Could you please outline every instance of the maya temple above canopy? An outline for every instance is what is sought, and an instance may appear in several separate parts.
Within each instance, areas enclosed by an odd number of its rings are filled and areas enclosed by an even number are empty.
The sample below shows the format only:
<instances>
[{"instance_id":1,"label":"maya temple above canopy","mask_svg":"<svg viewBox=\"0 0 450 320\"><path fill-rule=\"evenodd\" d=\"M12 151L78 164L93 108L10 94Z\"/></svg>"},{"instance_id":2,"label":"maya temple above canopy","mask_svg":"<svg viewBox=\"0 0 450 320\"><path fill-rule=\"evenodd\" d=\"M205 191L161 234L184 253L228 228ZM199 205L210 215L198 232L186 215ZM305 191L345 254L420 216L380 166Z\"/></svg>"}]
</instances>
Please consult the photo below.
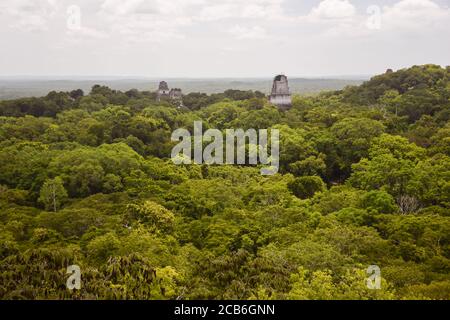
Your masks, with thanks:
<instances>
[{"instance_id":1,"label":"maya temple above canopy","mask_svg":"<svg viewBox=\"0 0 450 320\"><path fill-rule=\"evenodd\" d=\"M289 89L288 80L286 76L282 74L275 76L273 83L272 90L269 97L269 101L280 109L285 110L290 108L292 104L291 94Z\"/></svg>"},{"instance_id":2,"label":"maya temple above canopy","mask_svg":"<svg viewBox=\"0 0 450 320\"><path fill-rule=\"evenodd\" d=\"M161 81L158 88L157 95L157 100L160 101L163 99L169 99L177 101L181 106L182 104L182 96L183 98L182 90L179 88L175 88L169 89L168 83L165 81Z\"/></svg>"}]
</instances>

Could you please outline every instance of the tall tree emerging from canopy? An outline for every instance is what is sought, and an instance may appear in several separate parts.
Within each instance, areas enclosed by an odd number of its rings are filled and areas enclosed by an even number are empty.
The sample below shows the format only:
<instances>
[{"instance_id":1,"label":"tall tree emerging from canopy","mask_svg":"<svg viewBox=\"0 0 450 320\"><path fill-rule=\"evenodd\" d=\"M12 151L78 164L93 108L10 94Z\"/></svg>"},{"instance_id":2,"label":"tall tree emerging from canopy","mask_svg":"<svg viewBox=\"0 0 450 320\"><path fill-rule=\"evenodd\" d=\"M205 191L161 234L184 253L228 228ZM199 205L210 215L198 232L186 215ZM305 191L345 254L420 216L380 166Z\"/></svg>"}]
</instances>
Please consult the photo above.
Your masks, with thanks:
<instances>
[{"instance_id":1,"label":"tall tree emerging from canopy","mask_svg":"<svg viewBox=\"0 0 450 320\"><path fill-rule=\"evenodd\" d=\"M67 198L68 197L66 189L64 187L62 179L59 177L52 179L47 179L40 190L40 194L39 201L44 204L46 210L51 210L52 208L55 213Z\"/></svg>"}]
</instances>

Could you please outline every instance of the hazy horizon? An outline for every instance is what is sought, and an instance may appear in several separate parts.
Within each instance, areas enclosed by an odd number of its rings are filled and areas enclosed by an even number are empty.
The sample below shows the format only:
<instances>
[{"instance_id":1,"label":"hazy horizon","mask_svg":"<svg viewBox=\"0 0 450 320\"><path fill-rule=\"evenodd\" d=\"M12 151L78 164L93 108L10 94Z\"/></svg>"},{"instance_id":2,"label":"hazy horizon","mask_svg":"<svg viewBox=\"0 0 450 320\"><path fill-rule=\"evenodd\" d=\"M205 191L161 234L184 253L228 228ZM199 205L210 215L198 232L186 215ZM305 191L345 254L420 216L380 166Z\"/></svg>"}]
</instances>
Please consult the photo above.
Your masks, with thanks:
<instances>
[{"instance_id":1,"label":"hazy horizon","mask_svg":"<svg viewBox=\"0 0 450 320\"><path fill-rule=\"evenodd\" d=\"M110 75L32 75L20 74L18 75L0 75L0 79L5 80L28 80L26 79L35 80L49 80L53 81L62 80L68 81L75 80L140 80L163 80L167 79L178 80L224 80L249 80L247 79L256 80L261 80L272 79L277 75L249 76L204 76L206 77L194 76L190 77L188 76L163 76L165 75L157 76L133 75L116 75L112 74ZM291 75L284 73L289 79L339 79L362 80L368 79L372 77L376 74L357 74L327 75Z\"/></svg>"},{"instance_id":2,"label":"hazy horizon","mask_svg":"<svg viewBox=\"0 0 450 320\"><path fill-rule=\"evenodd\" d=\"M137 89L143 91L153 91L157 89L158 85L161 80L166 80L171 88L181 88L185 94L192 92L201 92L209 94L223 92L229 89L260 91L266 93L270 92L273 77L222 78L180 78L160 77L156 78L142 77L129 78L127 77L73 77L69 79L64 79L64 77L41 77L37 76L25 78L23 77L14 77L12 78L0 76L0 100L4 100L18 98L34 96L44 96L51 91L69 91L77 89L82 89L87 94L94 84L104 85L116 90L126 91L132 89ZM368 79L354 78L303 78L289 77L289 83L292 94L308 94L317 93L322 91L339 90L349 85L358 85Z\"/></svg>"}]
</instances>

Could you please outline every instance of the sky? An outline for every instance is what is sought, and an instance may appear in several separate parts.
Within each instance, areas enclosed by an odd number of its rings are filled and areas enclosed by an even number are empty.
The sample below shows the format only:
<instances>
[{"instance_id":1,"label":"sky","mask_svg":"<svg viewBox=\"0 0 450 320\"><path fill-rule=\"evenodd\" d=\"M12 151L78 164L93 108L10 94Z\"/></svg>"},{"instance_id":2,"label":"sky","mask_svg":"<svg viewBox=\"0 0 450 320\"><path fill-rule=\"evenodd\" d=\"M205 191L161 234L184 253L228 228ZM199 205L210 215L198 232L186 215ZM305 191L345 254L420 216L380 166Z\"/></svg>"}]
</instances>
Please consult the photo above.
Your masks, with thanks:
<instances>
[{"instance_id":1,"label":"sky","mask_svg":"<svg viewBox=\"0 0 450 320\"><path fill-rule=\"evenodd\" d=\"M450 65L450 0L61 0L0 0L0 76L106 76L175 77L199 78L208 77L266 77L281 73L297 77L319 77L345 75L369 75L382 73L389 68L396 70L418 64L434 63L444 66Z\"/></svg>"}]
</instances>

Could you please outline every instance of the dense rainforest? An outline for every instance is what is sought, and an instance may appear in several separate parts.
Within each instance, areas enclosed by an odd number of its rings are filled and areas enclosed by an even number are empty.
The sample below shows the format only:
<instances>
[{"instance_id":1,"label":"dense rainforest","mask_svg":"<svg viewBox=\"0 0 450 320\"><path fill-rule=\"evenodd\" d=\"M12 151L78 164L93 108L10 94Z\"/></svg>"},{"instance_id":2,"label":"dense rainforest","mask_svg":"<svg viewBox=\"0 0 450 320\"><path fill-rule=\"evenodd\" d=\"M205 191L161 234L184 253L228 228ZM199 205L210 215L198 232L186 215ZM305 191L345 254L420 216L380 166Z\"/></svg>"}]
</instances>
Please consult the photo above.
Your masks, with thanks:
<instances>
[{"instance_id":1,"label":"dense rainforest","mask_svg":"<svg viewBox=\"0 0 450 320\"><path fill-rule=\"evenodd\" d=\"M0 298L5 299L450 299L450 67L423 65L378 75L361 85L316 95L294 96L291 110L280 111L259 92L231 90L218 94L191 93L184 96L182 107L169 101L157 102L155 93L135 90L123 92L97 85L86 95L81 89L70 92L51 92L45 97L0 101ZM278 129L280 133L280 172L272 176L262 176L258 167L249 165L174 165L169 158L174 143L169 137L176 128L191 128L196 120L202 120L204 128ZM66 287L68 265L79 265L81 272L81 289L70 291ZM373 290L366 286L367 268L376 264L381 270L381 288Z\"/></svg>"}]
</instances>

